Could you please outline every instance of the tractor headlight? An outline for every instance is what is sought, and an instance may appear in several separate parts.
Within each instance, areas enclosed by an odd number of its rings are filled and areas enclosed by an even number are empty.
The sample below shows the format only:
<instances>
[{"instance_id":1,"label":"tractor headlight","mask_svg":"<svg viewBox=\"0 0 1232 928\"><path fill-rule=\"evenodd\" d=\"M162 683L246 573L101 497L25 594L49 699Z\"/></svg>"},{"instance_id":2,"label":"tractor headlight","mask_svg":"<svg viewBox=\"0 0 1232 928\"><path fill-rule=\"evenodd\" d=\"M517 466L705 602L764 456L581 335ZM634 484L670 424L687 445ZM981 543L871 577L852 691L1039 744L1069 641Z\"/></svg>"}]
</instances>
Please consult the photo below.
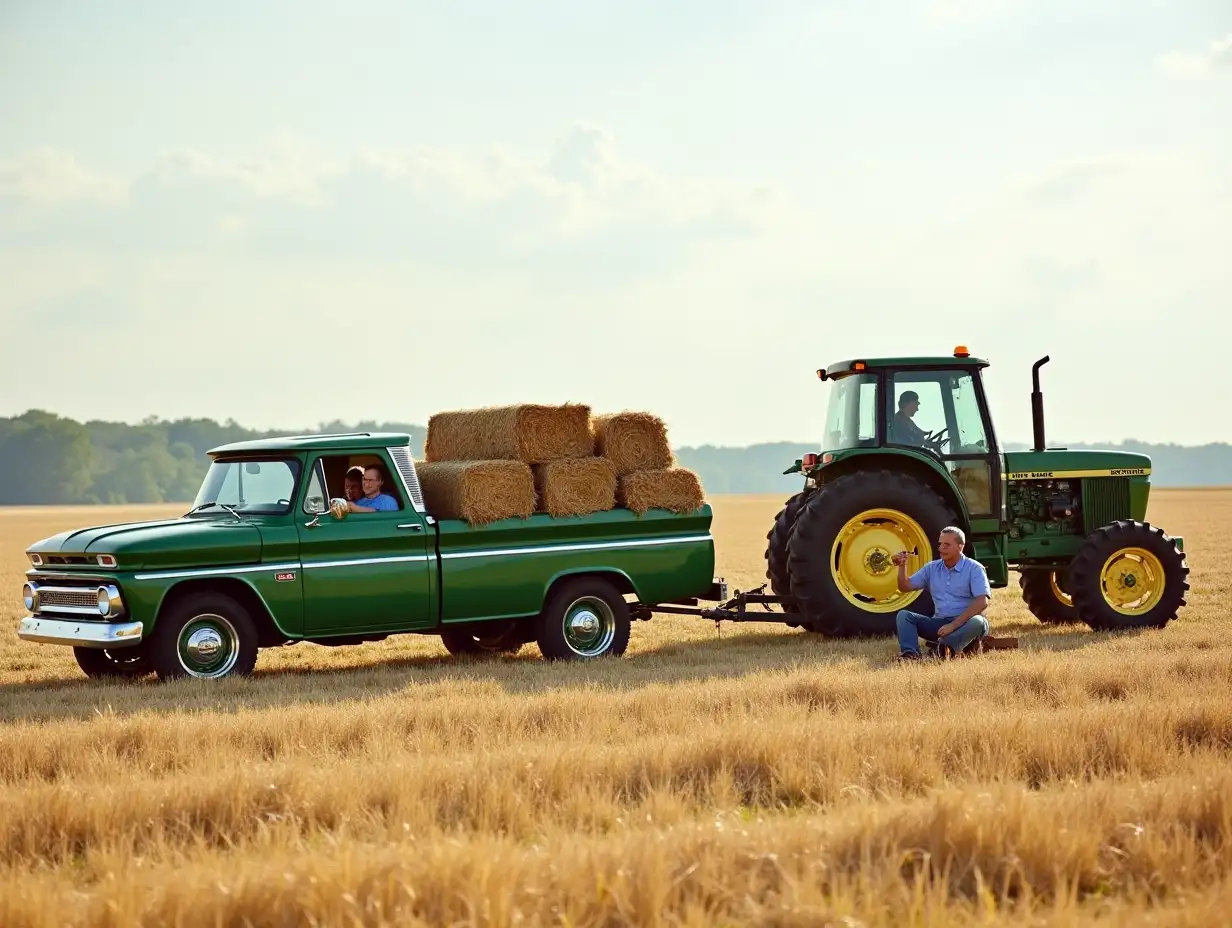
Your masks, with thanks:
<instances>
[{"instance_id":1,"label":"tractor headlight","mask_svg":"<svg viewBox=\"0 0 1232 928\"><path fill-rule=\"evenodd\" d=\"M22 596L23 594L23 604L26 610L32 613L37 612L40 604L40 599L37 585L28 582L23 585Z\"/></svg>"}]
</instances>

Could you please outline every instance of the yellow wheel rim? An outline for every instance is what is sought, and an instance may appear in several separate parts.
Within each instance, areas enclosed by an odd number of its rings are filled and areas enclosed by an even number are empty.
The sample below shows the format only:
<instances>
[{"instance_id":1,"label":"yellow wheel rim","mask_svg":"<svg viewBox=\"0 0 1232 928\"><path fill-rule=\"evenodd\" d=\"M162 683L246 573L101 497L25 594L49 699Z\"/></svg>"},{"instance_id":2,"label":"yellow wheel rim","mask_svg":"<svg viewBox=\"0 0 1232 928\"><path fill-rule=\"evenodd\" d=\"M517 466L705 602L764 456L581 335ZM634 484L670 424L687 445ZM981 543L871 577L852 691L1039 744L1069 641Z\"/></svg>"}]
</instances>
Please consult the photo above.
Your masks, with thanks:
<instances>
[{"instance_id":1,"label":"yellow wheel rim","mask_svg":"<svg viewBox=\"0 0 1232 928\"><path fill-rule=\"evenodd\" d=\"M1050 587L1055 597L1059 602L1068 607L1073 607L1073 602L1072 597L1063 590L1059 583L1058 574L1055 570L1050 573Z\"/></svg>"},{"instance_id":2,"label":"yellow wheel rim","mask_svg":"<svg viewBox=\"0 0 1232 928\"><path fill-rule=\"evenodd\" d=\"M895 509L873 509L862 512L848 521L837 534L831 552L831 569L837 588L848 601L866 611L880 613L894 612L906 607L920 595L919 591L900 592L897 587L897 568L890 560L897 552L916 549L919 553L908 557L908 571L912 573L931 558L931 541L914 519Z\"/></svg>"},{"instance_id":3,"label":"yellow wheel rim","mask_svg":"<svg viewBox=\"0 0 1232 928\"><path fill-rule=\"evenodd\" d=\"M1117 612L1126 615L1140 615L1148 612L1160 602L1164 591L1165 579L1163 565L1157 556L1141 548L1126 548L1118 551L1108 558L1101 571L1101 590L1106 602Z\"/></svg>"}]
</instances>

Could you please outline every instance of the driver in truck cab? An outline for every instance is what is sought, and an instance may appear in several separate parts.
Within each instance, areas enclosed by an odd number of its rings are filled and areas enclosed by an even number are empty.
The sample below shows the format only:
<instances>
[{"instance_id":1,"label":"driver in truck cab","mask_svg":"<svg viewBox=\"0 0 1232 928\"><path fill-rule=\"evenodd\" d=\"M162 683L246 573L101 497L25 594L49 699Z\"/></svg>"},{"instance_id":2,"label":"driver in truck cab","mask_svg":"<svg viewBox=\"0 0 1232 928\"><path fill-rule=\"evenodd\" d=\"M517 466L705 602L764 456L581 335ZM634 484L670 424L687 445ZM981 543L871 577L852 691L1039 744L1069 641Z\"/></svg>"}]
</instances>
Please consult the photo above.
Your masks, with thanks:
<instances>
[{"instance_id":1,"label":"driver in truck cab","mask_svg":"<svg viewBox=\"0 0 1232 928\"><path fill-rule=\"evenodd\" d=\"M919 446L923 445L927 433L911 420L919 409L919 398L917 392L908 390L903 392L898 401L898 410L890 422L891 442Z\"/></svg>"},{"instance_id":2,"label":"driver in truck cab","mask_svg":"<svg viewBox=\"0 0 1232 928\"><path fill-rule=\"evenodd\" d=\"M382 470L378 466L370 465L363 471L362 486L362 496L356 500L348 500L348 511L356 512L395 511L399 509L397 501L390 495L382 492L384 481Z\"/></svg>"},{"instance_id":3,"label":"driver in truck cab","mask_svg":"<svg viewBox=\"0 0 1232 928\"><path fill-rule=\"evenodd\" d=\"M965 535L961 529L951 526L941 530L938 545L940 557L925 564L909 577L906 571L908 554L904 551L894 555L893 562L898 566L897 585L900 592L928 589L934 605L934 616L927 616L907 610L897 612L896 623L901 660L919 660L919 639L936 642L944 652L955 655L989 634L989 624L985 616L991 596L991 587L983 565L963 554Z\"/></svg>"}]
</instances>

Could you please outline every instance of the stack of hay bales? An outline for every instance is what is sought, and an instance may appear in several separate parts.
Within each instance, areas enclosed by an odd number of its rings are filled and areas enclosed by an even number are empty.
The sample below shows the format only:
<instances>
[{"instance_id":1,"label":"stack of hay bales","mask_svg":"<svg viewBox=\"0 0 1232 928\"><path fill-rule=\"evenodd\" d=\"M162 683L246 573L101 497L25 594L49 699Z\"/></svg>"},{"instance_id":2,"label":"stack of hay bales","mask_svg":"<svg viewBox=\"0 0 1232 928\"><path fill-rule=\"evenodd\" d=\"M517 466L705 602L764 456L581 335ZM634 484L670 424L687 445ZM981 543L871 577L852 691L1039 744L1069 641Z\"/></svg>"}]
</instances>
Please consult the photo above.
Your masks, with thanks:
<instances>
[{"instance_id":1,"label":"stack of hay bales","mask_svg":"<svg viewBox=\"0 0 1232 928\"><path fill-rule=\"evenodd\" d=\"M417 466L420 485L430 512L441 518L460 519L475 525L542 512L555 516L578 516L624 507L642 514L655 507L682 513L694 511L703 504L701 485L694 473L675 467L662 420L650 414L629 412L592 418L588 405L568 404L559 406L519 405L437 413L429 419L424 461Z\"/></svg>"},{"instance_id":2,"label":"stack of hay bales","mask_svg":"<svg viewBox=\"0 0 1232 928\"><path fill-rule=\"evenodd\" d=\"M697 475L691 471L677 466L668 441L666 426L659 417L644 412L624 412L599 416L594 419L596 453L612 462L618 478L617 495L618 506L643 514L653 508L660 508L682 514L695 511L703 504L703 492Z\"/></svg>"}]
</instances>

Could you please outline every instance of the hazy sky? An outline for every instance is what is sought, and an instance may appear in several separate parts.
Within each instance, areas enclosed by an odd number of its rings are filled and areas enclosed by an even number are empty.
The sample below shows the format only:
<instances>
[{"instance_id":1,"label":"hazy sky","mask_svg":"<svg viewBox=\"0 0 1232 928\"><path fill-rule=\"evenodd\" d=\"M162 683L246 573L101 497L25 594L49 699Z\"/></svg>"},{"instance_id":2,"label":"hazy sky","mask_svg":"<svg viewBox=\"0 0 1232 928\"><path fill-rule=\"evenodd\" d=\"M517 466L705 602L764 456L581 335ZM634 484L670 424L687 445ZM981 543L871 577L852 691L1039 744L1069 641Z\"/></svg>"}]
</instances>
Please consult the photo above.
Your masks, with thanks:
<instances>
[{"instance_id":1,"label":"hazy sky","mask_svg":"<svg viewBox=\"0 0 1232 928\"><path fill-rule=\"evenodd\" d=\"M255 427L305 428L333 418L425 421L434 410L513 402L587 402L600 411L639 407L664 415L678 444L818 439L826 391L814 369L850 356L948 352L960 342L994 363L987 375L1002 439L1029 440L1029 364L1044 353L1050 438L1072 440L1232 441L1232 324L1232 9L1227 0L907 0L888 2L792 2L727 0L392 3L143 3L0 0L0 311L6 349L0 371L0 416L38 407L79 418L229 417Z\"/></svg>"}]
</instances>

